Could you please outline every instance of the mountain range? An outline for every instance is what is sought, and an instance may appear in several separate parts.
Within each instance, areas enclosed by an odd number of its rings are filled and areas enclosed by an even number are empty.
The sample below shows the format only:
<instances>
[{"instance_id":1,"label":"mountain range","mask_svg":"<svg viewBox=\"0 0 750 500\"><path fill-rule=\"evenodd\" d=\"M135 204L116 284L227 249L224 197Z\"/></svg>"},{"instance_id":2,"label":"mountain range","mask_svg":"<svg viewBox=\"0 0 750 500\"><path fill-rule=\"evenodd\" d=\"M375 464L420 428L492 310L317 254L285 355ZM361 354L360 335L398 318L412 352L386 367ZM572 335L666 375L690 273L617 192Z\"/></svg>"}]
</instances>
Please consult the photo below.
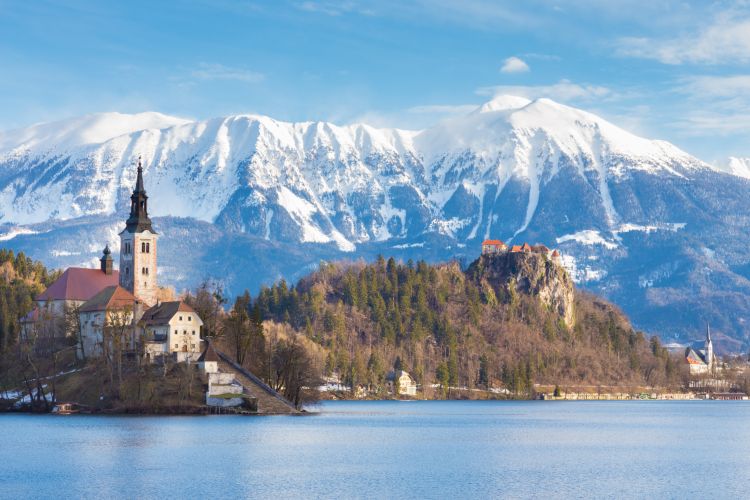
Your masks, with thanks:
<instances>
[{"instance_id":1,"label":"mountain range","mask_svg":"<svg viewBox=\"0 0 750 500\"><path fill-rule=\"evenodd\" d=\"M577 284L618 304L640 329L683 343L699 339L709 321L721 351L736 352L750 347L750 179L750 161L736 158L718 169L668 143L636 136L591 113L544 99L499 96L470 112L419 131L375 128L364 124L340 126L324 122L289 123L257 115L240 115L197 121L150 113L133 114L102 113L0 133L0 246L21 250L51 266L92 265L106 243L116 249L136 175L135 164L142 157L150 211L160 238L159 280L183 290L207 278L219 281L229 292L237 293L283 277L292 281L312 270L321 260L372 259L378 254L416 260L474 260L484 238L497 238L513 244L542 243L561 251L566 266Z\"/></svg>"}]
</instances>

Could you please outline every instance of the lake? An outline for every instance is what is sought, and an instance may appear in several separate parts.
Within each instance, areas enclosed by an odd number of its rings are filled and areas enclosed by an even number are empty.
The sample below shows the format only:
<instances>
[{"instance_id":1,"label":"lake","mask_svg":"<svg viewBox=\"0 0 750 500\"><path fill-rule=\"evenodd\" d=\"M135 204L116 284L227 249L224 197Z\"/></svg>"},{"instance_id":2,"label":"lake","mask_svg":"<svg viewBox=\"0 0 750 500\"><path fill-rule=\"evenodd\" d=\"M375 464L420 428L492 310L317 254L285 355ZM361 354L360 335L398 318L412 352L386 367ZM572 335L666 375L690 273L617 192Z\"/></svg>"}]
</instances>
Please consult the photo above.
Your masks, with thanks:
<instances>
[{"instance_id":1,"label":"lake","mask_svg":"<svg viewBox=\"0 0 750 500\"><path fill-rule=\"evenodd\" d=\"M684 498L688 497L735 498L750 496L750 402L687 401L579 402L488 402L472 401L394 402L329 402L316 407L316 416L292 417L197 416L193 417L139 417L0 415L0 494L1 498L62 497L194 498L198 497L323 498L634 497Z\"/></svg>"}]
</instances>

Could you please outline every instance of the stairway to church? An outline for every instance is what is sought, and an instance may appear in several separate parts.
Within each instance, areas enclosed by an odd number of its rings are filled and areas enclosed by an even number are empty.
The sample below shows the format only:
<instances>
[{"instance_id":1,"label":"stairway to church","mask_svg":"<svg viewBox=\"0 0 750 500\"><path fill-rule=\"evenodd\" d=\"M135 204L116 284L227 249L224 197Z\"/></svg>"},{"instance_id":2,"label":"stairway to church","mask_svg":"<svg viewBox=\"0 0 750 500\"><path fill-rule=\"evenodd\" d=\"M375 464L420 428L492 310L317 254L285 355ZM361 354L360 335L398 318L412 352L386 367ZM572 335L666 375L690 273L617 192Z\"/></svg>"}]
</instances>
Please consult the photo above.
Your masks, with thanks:
<instances>
[{"instance_id":1,"label":"stairway to church","mask_svg":"<svg viewBox=\"0 0 750 500\"><path fill-rule=\"evenodd\" d=\"M282 414L287 415L300 413L293 404L253 374L237 364L228 356L222 352L217 350L220 360L218 365L220 372L233 373L237 381L243 385L245 393L257 399L258 407L258 413L270 415L277 414Z\"/></svg>"}]
</instances>

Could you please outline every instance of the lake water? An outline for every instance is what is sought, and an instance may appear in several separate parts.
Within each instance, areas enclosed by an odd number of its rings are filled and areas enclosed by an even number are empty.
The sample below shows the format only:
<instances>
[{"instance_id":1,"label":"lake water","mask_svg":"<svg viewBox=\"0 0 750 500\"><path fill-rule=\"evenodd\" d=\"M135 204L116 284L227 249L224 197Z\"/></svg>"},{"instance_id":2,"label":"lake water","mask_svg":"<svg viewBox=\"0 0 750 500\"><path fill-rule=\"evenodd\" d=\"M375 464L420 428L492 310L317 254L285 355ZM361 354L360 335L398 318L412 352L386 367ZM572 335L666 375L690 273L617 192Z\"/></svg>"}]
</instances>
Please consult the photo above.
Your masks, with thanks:
<instances>
[{"instance_id":1,"label":"lake water","mask_svg":"<svg viewBox=\"0 0 750 500\"><path fill-rule=\"evenodd\" d=\"M549 497L750 498L750 402L464 402L444 402L331 402L318 406L319 415L303 417L133 417L0 415L0 497L7 498L53 497L134 498L254 497L259 498L406 498Z\"/></svg>"}]
</instances>

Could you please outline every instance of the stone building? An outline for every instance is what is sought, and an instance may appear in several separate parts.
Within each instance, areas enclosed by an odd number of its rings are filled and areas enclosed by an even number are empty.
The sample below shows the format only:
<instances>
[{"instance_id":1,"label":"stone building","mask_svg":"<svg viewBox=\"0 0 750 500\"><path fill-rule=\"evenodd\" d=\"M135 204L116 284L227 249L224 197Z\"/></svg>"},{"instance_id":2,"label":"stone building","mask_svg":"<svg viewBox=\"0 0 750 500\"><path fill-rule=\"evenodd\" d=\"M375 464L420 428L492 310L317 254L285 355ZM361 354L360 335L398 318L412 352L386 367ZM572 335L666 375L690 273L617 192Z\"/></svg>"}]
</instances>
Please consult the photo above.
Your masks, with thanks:
<instances>
[{"instance_id":1,"label":"stone building","mask_svg":"<svg viewBox=\"0 0 750 500\"><path fill-rule=\"evenodd\" d=\"M126 222L126 227L120 234L120 263L119 284L148 306L156 304L158 291L157 278L157 242L158 234L154 230L148 214L148 197L145 190L143 180L142 165L139 158L137 170L137 176L136 185L131 197L130 215Z\"/></svg>"}]
</instances>

